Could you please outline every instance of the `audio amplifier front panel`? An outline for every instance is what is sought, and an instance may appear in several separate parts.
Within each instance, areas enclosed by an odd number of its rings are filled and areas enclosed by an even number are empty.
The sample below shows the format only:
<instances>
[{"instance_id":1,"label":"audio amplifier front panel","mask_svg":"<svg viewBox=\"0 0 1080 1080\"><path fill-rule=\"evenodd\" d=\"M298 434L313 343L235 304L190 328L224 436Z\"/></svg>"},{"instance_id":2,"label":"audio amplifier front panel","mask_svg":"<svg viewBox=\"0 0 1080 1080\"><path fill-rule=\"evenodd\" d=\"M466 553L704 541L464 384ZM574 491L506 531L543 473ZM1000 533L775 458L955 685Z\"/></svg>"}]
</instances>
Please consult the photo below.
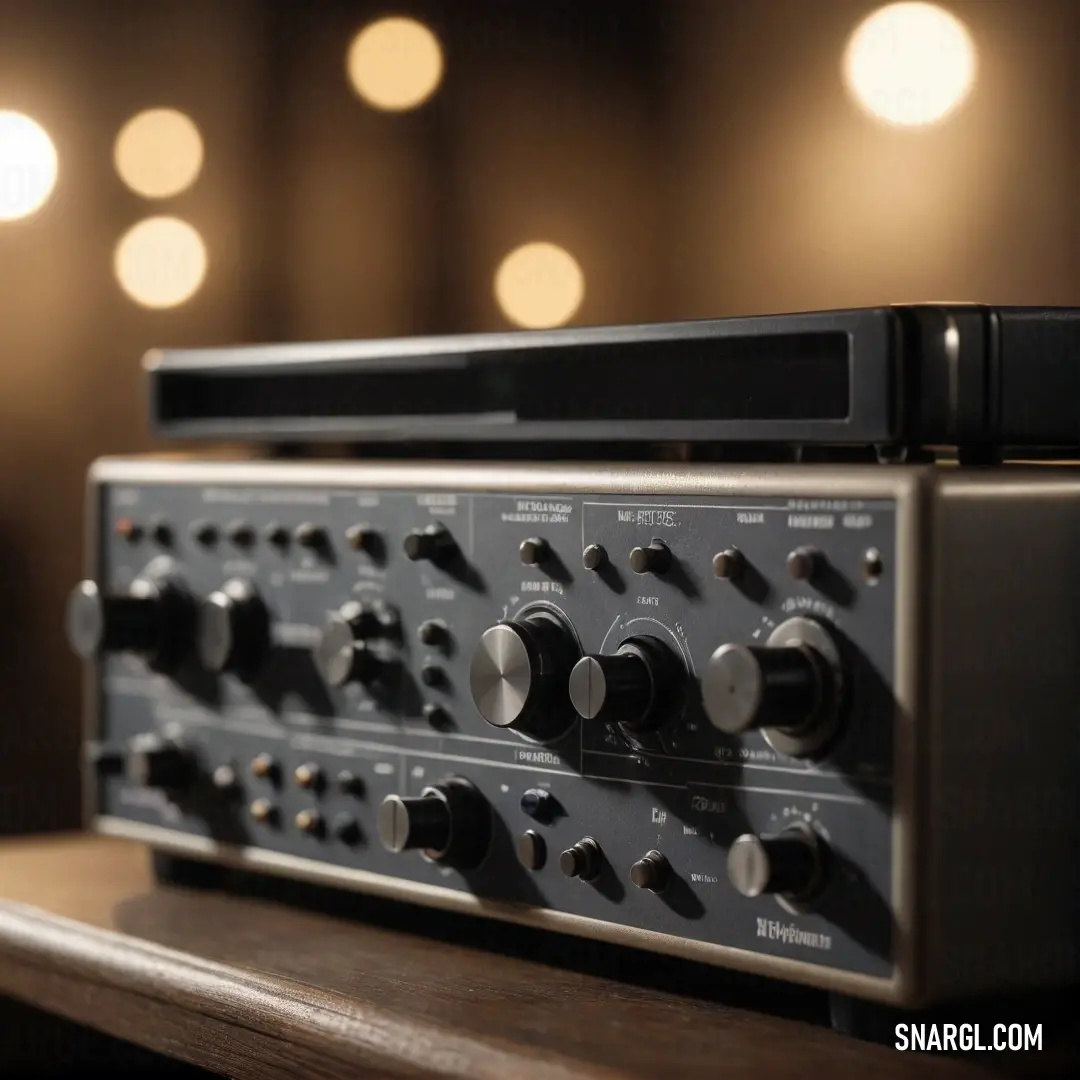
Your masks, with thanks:
<instances>
[{"instance_id":1,"label":"audio amplifier front panel","mask_svg":"<svg viewBox=\"0 0 1080 1080\"><path fill-rule=\"evenodd\" d=\"M838 971L888 981L894 972L894 744L898 502L871 471L847 470L840 484L831 470L752 473L688 467L678 473L640 468L515 470L472 467L105 462L91 484L93 575L73 595L68 632L81 650L99 657L91 710L92 812L107 830L188 842L270 868L452 906L492 900L499 915L543 921L566 929L835 986Z\"/></svg>"}]
</instances>

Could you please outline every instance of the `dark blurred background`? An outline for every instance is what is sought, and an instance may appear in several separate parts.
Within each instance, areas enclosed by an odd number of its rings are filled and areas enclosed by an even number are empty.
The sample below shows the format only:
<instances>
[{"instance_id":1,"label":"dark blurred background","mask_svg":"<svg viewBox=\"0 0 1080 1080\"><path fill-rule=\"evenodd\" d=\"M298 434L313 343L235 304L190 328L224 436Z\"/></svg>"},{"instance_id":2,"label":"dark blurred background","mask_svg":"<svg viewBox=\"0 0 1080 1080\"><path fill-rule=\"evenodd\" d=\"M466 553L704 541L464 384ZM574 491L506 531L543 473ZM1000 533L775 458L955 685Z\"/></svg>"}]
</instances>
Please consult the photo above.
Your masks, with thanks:
<instances>
[{"instance_id":1,"label":"dark blurred background","mask_svg":"<svg viewBox=\"0 0 1080 1080\"><path fill-rule=\"evenodd\" d=\"M147 450L139 357L150 347L656 320L926 300L1079 304L1080 6L1073 0L953 0L938 7L845 0L450 0L382 5L354 0L0 0L0 832L72 826L78 821L78 670L61 637L63 598L80 573L82 476L93 456Z\"/></svg>"}]
</instances>

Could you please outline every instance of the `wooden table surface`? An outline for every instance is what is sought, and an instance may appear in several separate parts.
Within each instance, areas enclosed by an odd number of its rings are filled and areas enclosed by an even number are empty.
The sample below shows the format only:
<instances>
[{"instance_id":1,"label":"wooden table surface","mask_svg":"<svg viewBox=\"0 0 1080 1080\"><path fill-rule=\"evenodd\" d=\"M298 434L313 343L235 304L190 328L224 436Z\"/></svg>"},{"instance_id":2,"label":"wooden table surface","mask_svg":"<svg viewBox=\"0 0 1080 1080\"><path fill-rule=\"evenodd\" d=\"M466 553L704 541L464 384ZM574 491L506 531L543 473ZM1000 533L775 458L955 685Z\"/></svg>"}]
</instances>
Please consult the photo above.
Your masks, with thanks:
<instances>
[{"instance_id":1,"label":"wooden table surface","mask_svg":"<svg viewBox=\"0 0 1080 1080\"><path fill-rule=\"evenodd\" d=\"M673 1078L860 1077L945 1079L999 1075L1004 1057L1028 1056L984 1054L962 1060L902 1053L835 1034L823 1026L761 1014L726 1003L685 996L559 967L252 898L155 885L144 847L104 838L62 836L0 842L0 992L155 1051L234 1077L436 1076L499 1080L656 1077Z\"/></svg>"}]
</instances>

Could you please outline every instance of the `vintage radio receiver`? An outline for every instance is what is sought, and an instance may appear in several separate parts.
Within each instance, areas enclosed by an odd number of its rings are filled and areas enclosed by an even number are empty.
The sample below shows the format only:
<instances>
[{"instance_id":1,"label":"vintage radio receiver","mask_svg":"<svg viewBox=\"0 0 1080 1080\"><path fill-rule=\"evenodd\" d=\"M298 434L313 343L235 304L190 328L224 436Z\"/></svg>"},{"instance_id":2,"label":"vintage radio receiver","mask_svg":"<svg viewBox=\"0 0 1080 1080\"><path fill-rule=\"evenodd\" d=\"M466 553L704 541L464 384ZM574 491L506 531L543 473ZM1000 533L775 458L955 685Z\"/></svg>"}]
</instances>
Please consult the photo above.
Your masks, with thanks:
<instances>
[{"instance_id":1,"label":"vintage radio receiver","mask_svg":"<svg viewBox=\"0 0 1080 1080\"><path fill-rule=\"evenodd\" d=\"M917 466L521 465L102 460L89 476L89 576L72 593L67 628L74 649L92 661L88 686L89 812L98 831L145 841L161 852L318 881L702 960L881 1002L912 1006L975 994L1070 982L1078 975L1080 629L1074 583L1080 532L1080 473L1063 468L981 470Z\"/></svg>"}]
</instances>

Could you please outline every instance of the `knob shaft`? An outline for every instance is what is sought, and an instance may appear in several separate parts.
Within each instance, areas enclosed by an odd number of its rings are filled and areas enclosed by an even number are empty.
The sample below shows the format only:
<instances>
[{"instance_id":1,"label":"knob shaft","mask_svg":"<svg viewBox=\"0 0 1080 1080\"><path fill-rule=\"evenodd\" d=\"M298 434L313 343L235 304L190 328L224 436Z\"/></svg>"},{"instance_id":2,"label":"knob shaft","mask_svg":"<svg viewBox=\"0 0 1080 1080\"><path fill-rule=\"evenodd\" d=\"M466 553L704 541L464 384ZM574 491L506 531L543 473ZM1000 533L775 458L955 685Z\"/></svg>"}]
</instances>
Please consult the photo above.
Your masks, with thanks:
<instances>
[{"instance_id":1,"label":"knob shaft","mask_svg":"<svg viewBox=\"0 0 1080 1080\"><path fill-rule=\"evenodd\" d=\"M585 719L613 723L623 718L631 718L648 709L652 695L652 681L646 662L636 654L621 653L607 656L600 655L583 657L572 670L569 683L570 697L579 715Z\"/></svg>"},{"instance_id":2,"label":"knob shaft","mask_svg":"<svg viewBox=\"0 0 1080 1080\"><path fill-rule=\"evenodd\" d=\"M670 704L678 669L670 649L656 637L637 637L625 640L614 655L595 655L583 657L572 670L569 683L571 701L580 716L587 720L621 724L632 732L658 728L665 721L665 706Z\"/></svg>"},{"instance_id":3,"label":"knob shaft","mask_svg":"<svg viewBox=\"0 0 1080 1080\"><path fill-rule=\"evenodd\" d=\"M498 624L484 632L473 655L470 670L470 687L473 700L483 719L495 727L516 729L539 739L553 738L565 731L573 721L575 713L569 698L568 685L570 672L579 654L571 631L553 616L538 612L518 620Z\"/></svg>"},{"instance_id":4,"label":"knob shaft","mask_svg":"<svg viewBox=\"0 0 1080 1080\"><path fill-rule=\"evenodd\" d=\"M91 659L106 653L127 652L142 656L158 670L169 670L183 658L190 643L192 616L191 598L178 583L140 578L135 581L127 594L103 594L95 582L87 580L80 582L69 596L65 621L66 635L73 651L84 659Z\"/></svg>"},{"instance_id":5,"label":"knob shaft","mask_svg":"<svg viewBox=\"0 0 1080 1080\"><path fill-rule=\"evenodd\" d=\"M765 894L778 894L792 899L803 900L813 896L819 890L823 876L823 846L811 829L795 827L772 835L745 834L736 839L729 851L728 862L728 878L739 893L747 897L756 897Z\"/></svg>"},{"instance_id":6,"label":"knob shaft","mask_svg":"<svg viewBox=\"0 0 1080 1080\"><path fill-rule=\"evenodd\" d=\"M269 612L254 586L246 581L234 578L209 595L200 607L196 643L200 661L207 670L214 672L232 671L243 676L250 675L261 663L269 646Z\"/></svg>"},{"instance_id":7,"label":"knob shaft","mask_svg":"<svg viewBox=\"0 0 1080 1080\"><path fill-rule=\"evenodd\" d=\"M487 852L491 837L491 812L486 800L468 781L453 777L423 790L419 797L387 796L381 805L378 817L378 830L384 848L395 853L418 848L430 859L460 869L470 869L479 866Z\"/></svg>"},{"instance_id":8,"label":"knob shaft","mask_svg":"<svg viewBox=\"0 0 1080 1080\"><path fill-rule=\"evenodd\" d=\"M125 759L125 777L128 783L151 788L178 790L187 786L194 776L195 764L190 752L176 742L162 737L155 733L145 733L135 737L129 742Z\"/></svg>"},{"instance_id":9,"label":"knob shaft","mask_svg":"<svg viewBox=\"0 0 1080 1080\"><path fill-rule=\"evenodd\" d=\"M719 648L710 659L703 685L705 707L712 724L726 734L735 735L764 727L797 730L812 722L821 709L828 673L824 662L807 646L773 648L727 644Z\"/></svg>"},{"instance_id":10,"label":"knob shaft","mask_svg":"<svg viewBox=\"0 0 1080 1080\"><path fill-rule=\"evenodd\" d=\"M449 558L455 551L456 545L451 533L443 525L433 524L421 529L413 529L403 540L403 549L406 557L412 561L428 560L437 563Z\"/></svg>"}]
</instances>

